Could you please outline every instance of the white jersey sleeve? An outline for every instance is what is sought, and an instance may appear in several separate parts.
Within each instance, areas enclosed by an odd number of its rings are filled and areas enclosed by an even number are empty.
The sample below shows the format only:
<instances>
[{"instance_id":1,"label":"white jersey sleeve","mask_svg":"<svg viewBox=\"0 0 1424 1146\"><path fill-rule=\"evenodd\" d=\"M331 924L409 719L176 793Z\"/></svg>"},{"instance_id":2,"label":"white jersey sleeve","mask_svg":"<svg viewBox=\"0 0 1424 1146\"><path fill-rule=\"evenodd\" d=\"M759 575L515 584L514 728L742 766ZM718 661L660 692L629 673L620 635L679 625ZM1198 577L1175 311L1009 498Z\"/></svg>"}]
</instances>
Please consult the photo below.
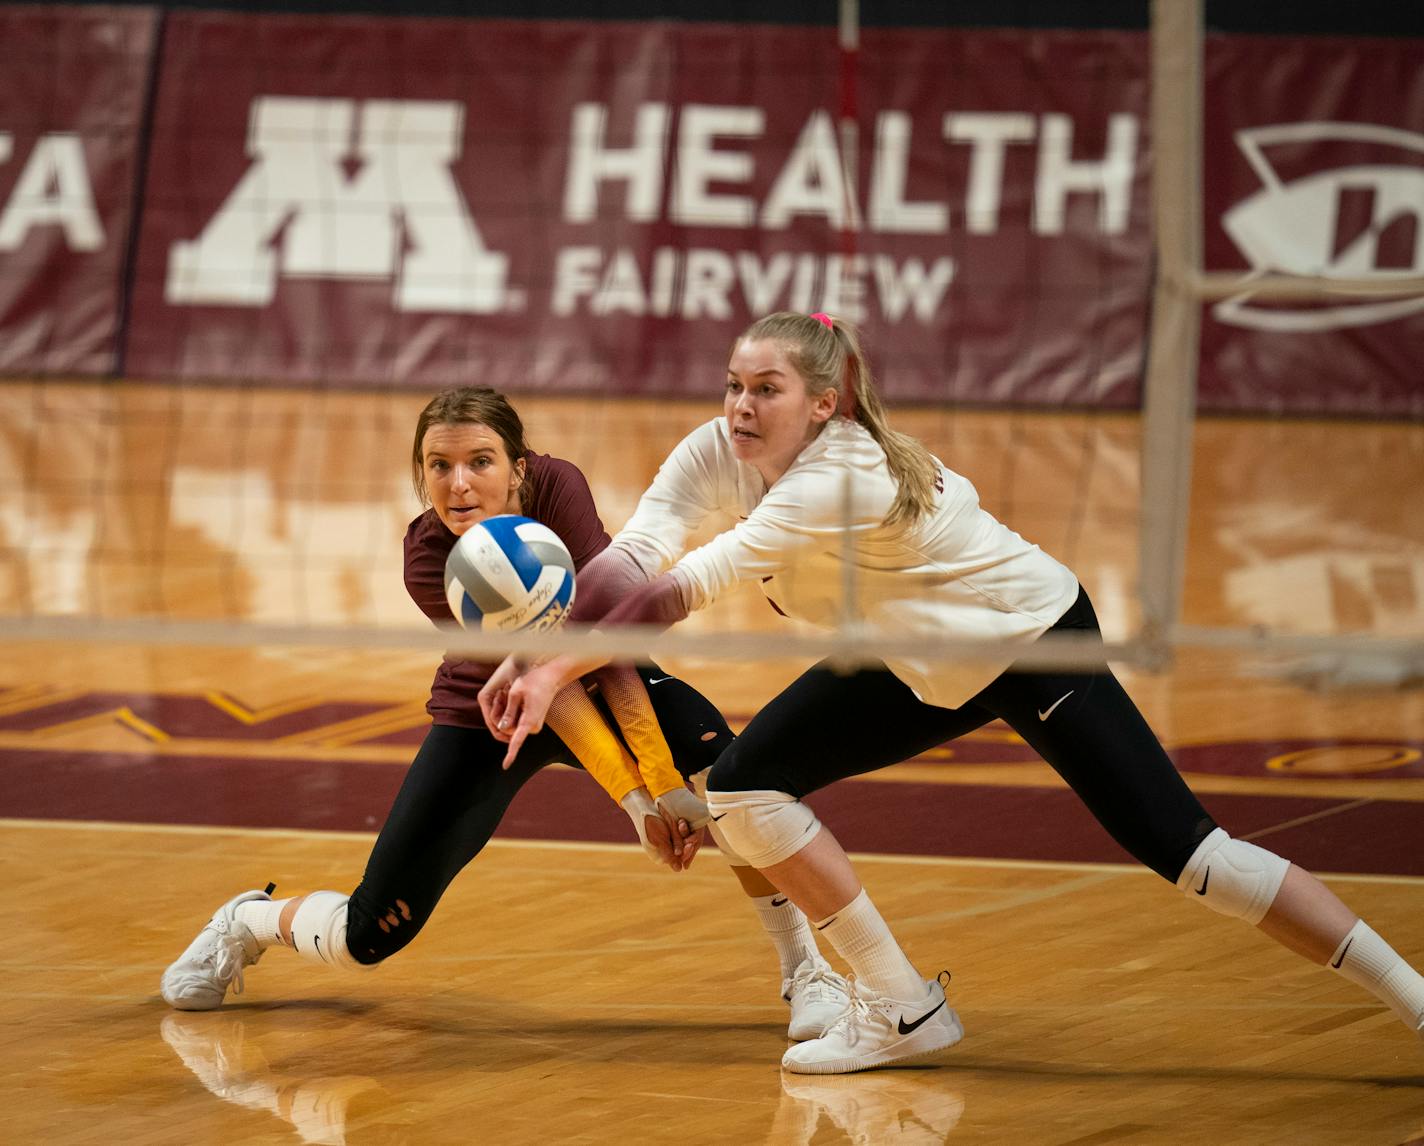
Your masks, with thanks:
<instances>
[{"instance_id":1,"label":"white jersey sleeve","mask_svg":"<svg viewBox=\"0 0 1424 1146\"><path fill-rule=\"evenodd\" d=\"M882 449L863 426L841 418L831 421L769 489L754 468L736 459L722 418L696 429L675 449L614 544L632 552L651 577L670 569L687 610L702 609L742 581L756 581L780 613L831 630L852 617L872 632L950 636L996 644L1003 657L952 663L931 655L886 657L886 665L926 702L952 708L964 703L1014 660L1015 650L1039 637L1073 603L1079 589L1072 571L996 520L980 506L970 481L940 465L930 508L914 521L890 527L883 523L898 490ZM687 553L691 533L717 511L729 512L736 524Z\"/></svg>"},{"instance_id":2,"label":"white jersey sleeve","mask_svg":"<svg viewBox=\"0 0 1424 1146\"><path fill-rule=\"evenodd\" d=\"M718 440L717 419L700 426L685 437L663 463L649 488L643 494L631 518L613 539L613 545L628 552L650 578L668 569L685 553L689 536L710 516L734 501L734 493L727 489L726 463L736 464Z\"/></svg>"},{"instance_id":3,"label":"white jersey sleeve","mask_svg":"<svg viewBox=\"0 0 1424 1146\"><path fill-rule=\"evenodd\" d=\"M742 581L764 581L789 574L818 557L851 553L859 539L879 529L894 497L894 485L869 469L862 473L844 458L821 455L799 462L775 483L736 525L680 559L677 569L689 591L687 603L691 609L703 608Z\"/></svg>"}]
</instances>

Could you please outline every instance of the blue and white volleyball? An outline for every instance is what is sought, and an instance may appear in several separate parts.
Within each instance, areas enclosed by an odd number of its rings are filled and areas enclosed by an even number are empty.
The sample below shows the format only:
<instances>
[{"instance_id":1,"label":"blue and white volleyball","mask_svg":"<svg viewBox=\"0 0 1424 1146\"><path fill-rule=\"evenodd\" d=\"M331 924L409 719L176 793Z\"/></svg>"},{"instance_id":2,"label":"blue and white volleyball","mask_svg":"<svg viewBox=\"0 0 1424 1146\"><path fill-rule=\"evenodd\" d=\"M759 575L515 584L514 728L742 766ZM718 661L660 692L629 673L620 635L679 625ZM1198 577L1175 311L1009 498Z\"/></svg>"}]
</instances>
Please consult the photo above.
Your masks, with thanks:
<instances>
[{"instance_id":1,"label":"blue and white volleyball","mask_svg":"<svg viewBox=\"0 0 1424 1146\"><path fill-rule=\"evenodd\" d=\"M574 599L575 575L573 560L564 543L552 529L527 517L500 514L473 525L458 539L445 565L445 590L451 611L462 626L490 631L509 632L524 630L541 631L562 623Z\"/></svg>"}]
</instances>

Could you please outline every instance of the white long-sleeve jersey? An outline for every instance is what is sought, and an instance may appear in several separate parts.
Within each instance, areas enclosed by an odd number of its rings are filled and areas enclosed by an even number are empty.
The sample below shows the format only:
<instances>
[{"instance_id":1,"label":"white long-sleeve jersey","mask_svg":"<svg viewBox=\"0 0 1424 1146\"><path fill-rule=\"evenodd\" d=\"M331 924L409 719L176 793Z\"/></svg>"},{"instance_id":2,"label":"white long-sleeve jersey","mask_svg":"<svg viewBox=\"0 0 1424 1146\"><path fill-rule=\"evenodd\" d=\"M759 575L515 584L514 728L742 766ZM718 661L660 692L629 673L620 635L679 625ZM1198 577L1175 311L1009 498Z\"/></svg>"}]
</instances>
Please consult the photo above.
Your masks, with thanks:
<instances>
[{"instance_id":1,"label":"white long-sleeve jersey","mask_svg":"<svg viewBox=\"0 0 1424 1146\"><path fill-rule=\"evenodd\" d=\"M1051 627L1075 600L1079 585L1072 571L982 510L972 483L940 464L933 509L910 526L885 527L883 521L898 490L882 449L859 422L834 417L769 489L755 468L735 459L724 417L694 429L670 454L613 545L626 550L650 576L674 567L693 610L704 607L741 581L756 580L781 612L830 629L847 617L845 561L852 561L856 594L848 612L871 630L899 636L916 633L1005 643L1002 662L971 664L888 657L885 664L925 702L945 707L960 707L1014 660L1012 647L1027 644ZM699 548L686 553L687 539L711 514L728 512L738 523Z\"/></svg>"}]
</instances>

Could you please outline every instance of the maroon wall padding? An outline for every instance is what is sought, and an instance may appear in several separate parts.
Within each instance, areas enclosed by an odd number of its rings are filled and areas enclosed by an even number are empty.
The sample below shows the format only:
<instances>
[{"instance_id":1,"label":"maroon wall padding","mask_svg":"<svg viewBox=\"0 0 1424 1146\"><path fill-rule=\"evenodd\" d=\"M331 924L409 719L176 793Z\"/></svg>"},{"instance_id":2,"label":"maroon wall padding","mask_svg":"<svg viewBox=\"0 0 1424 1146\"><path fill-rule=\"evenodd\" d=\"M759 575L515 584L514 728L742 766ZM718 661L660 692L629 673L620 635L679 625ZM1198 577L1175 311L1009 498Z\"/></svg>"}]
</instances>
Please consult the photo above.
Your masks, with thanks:
<instances>
[{"instance_id":1,"label":"maroon wall padding","mask_svg":"<svg viewBox=\"0 0 1424 1146\"><path fill-rule=\"evenodd\" d=\"M126 275L133 210L141 173L139 148L154 49L155 10L138 8L0 7L0 373L106 373L115 369L121 311L121 286Z\"/></svg>"}]
</instances>

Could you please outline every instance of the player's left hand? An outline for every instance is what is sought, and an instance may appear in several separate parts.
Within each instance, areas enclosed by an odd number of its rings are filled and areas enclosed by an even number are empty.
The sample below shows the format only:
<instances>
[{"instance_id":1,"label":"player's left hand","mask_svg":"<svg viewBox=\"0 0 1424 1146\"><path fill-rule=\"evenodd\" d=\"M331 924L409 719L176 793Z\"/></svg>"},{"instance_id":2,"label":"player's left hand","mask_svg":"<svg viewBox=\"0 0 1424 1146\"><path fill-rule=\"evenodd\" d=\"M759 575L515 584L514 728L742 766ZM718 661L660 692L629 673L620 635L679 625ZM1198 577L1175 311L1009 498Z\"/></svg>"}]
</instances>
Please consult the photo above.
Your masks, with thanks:
<instances>
[{"instance_id":1,"label":"player's left hand","mask_svg":"<svg viewBox=\"0 0 1424 1146\"><path fill-rule=\"evenodd\" d=\"M525 739L543 730L545 718L555 695L562 686L557 673L545 665L530 670L510 685L503 710L490 730L496 738L510 745L502 765L506 770L512 765Z\"/></svg>"},{"instance_id":2,"label":"player's left hand","mask_svg":"<svg viewBox=\"0 0 1424 1146\"><path fill-rule=\"evenodd\" d=\"M675 866L673 870L684 870L691 865L704 840L704 830L700 827L693 827L688 820L671 809L665 802L665 797L660 796L657 801L657 810L667 830L674 853L680 867Z\"/></svg>"},{"instance_id":3,"label":"player's left hand","mask_svg":"<svg viewBox=\"0 0 1424 1146\"><path fill-rule=\"evenodd\" d=\"M705 803L690 790L684 787L670 790L658 796L656 802L659 813L667 825L674 848L685 867L690 866L693 858L702 845L704 838L703 828L710 822L710 813Z\"/></svg>"},{"instance_id":4,"label":"player's left hand","mask_svg":"<svg viewBox=\"0 0 1424 1146\"><path fill-rule=\"evenodd\" d=\"M626 794L620 803L634 825L644 850L654 862L666 865L676 872L686 869L701 842L701 832L696 832L697 838L691 847L676 825L670 824L654 803L645 788L638 788Z\"/></svg>"}]
</instances>

